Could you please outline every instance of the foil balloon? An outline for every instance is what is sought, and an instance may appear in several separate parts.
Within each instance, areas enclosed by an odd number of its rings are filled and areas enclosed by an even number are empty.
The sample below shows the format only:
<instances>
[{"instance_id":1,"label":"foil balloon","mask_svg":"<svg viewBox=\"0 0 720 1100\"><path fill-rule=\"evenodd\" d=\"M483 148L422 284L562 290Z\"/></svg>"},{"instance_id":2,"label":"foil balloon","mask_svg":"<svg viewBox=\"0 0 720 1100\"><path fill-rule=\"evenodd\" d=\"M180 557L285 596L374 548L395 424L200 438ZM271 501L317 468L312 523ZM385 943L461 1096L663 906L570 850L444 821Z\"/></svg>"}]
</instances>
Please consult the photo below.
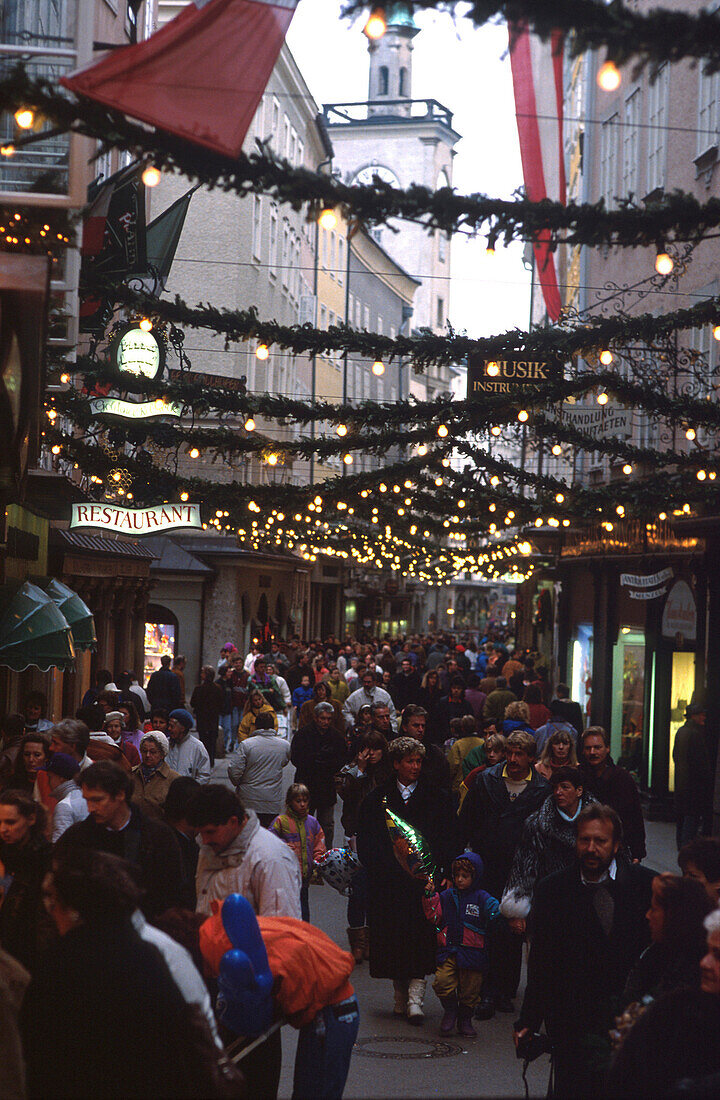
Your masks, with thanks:
<instances>
[{"instance_id":1,"label":"foil balloon","mask_svg":"<svg viewBox=\"0 0 720 1100\"><path fill-rule=\"evenodd\" d=\"M394 854L400 865L412 878L424 884L435 877L436 871L429 846L423 835L411 825L400 818L388 808L385 801L385 819Z\"/></svg>"},{"instance_id":2,"label":"foil balloon","mask_svg":"<svg viewBox=\"0 0 720 1100\"><path fill-rule=\"evenodd\" d=\"M222 910L222 923L233 947L225 953L220 962L216 1014L219 1021L236 1034L249 1037L258 1035L267 1030L272 1022L273 1009L272 992L273 978L255 913L247 900L239 894L232 894L224 900Z\"/></svg>"},{"instance_id":3,"label":"foil balloon","mask_svg":"<svg viewBox=\"0 0 720 1100\"><path fill-rule=\"evenodd\" d=\"M343 895L347 895L352 878L360 865L357 856L349 848L332 848L327 851L315 862L314 866L325 882Z\"/></svg>"}]
</instances>

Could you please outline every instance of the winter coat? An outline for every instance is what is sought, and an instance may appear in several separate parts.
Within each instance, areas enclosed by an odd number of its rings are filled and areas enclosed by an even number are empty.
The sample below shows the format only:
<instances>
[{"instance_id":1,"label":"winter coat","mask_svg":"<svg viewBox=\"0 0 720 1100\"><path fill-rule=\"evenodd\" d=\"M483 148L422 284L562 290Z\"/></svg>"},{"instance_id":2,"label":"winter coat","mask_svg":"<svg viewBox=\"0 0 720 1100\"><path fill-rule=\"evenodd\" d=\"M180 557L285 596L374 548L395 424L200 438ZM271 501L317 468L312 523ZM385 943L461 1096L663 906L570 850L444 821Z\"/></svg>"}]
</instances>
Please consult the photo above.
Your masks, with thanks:
<instances>
[{"instance_id":1,"label":"winter coat","mask_svg":"<svg viewBox=\"0 0 720 1100\"><path fill-rule=\"evenodd\" d=\"M447 755L447 759L452 775L452 791L457 797L463 778L463 762L469 753L474 749L483 746L482 738L470 735L458 739L451 747Z\"/></svg>"},{"instance_id":2,"label":"winter coat","mask_svg":"<svg viewBox=\"0 0 720 1100\"><path fill-rule=\"evenodd\" d=\"M385 760L381 760L377 766L368 763L364 772L360 771L356 764L346 765L340 772L340 793L343 803L341 820L346 836L353 837L357 834L360 807L367 795L378 786L384 784L389 780L391 772L391 765Z\"/></svg>"},{"instance_id":3,"label":"winter coat","mask_svg":"<svg viewBox=\"0 0 720 1100\"><path fill-rule=\"evenodd\" d=\"M290 849L268 830L262 828L255 813L249 809L245 824L236 838L224 851L217 853L207 846L201 846L196 875L197 911L210 916L213 900L221 901L231 893L241 893L249 902L257 915L288 916L301 920L300 896L301 876L298 861Z\"/></svg>"},{"instance_id":4,"label":"winter coat","mask_svg":"<svg viewBox=\"0 0 720 1100\"><path fill-rule=\"evenodd\" d=\"M137 880L144 892L140 907L147 918L151 921L169 908L179 905L183 873L181 855L173 830L164 823L148 817L132 804L130 821L123 830L111 830L99 824L90 816L67 829L59 839L54 850L58 855L81 848L106 852L127 860L138 868Z\"/></svg>"},{"instance_id":5,"label":"winter coat","mask_svg":"<svg viewBox=\"0 0 720 1100\"><path fill-rule=\"evenodd\" d=\"M512 733L518 731L526 732L535 738L535 730L532 726L520 719L505 719L502 721L501 732L506 738Z\"/></svg>"},{"instance_id":6,"label":"winter coat","mask_svg":"<svg viewBox=\"0 0 720 1100\"><path fill-rule=\"evenodd\" d=\"M428 920L434 922L437 932L437 960L438 966L453 956L459 969L486 972L489 966L489 956L486 943L487 934L492 923L500 918L499 901L479 887L484 872L482 861L476 853L465 852L462 857L472 862L475 872L472 883L468 889L461 891L453 887L423 898L423 909Z\"/></svg>"},{"instance_id":7,"label":"winter coat","mask_svg":"<svg viewBox=\"0 0 720 1100\"><path fill-rule=\"evenodd\" d=\"M196 724L199 732L216 733L219 725L220 714L224 712L225 702L225 691L217 681L208 682L204 681L193 689L190 700L190 706L196 717Z\"/></svg>"},{"instance_id":8,"label":"winter coat","mask_svg":"<svg viewBox=\"0 0 720 1100\"><path fill-rule=\"evenodd\" d=\"M312 725L315 717L314 708L317 704L313 696L300 707L298 715L298 729ZM343 712L343 707L336 699L327 699L333 707L334 712L332 726L339 732L344 735L347 729Z\"/></svg>"},{"instance_id":9,"label":"winter coat","mask_svg":"<svg viewBox=\"0 0 720 1100\"><path fill-rule=\"evenodd\" d=\"M114 741L104 730L90 733L90 739L86 753L93 762L101 760L110 760L121 765L128 773L140 763L140 756L136 747L122 735L119 742Z\"/></svg>"},{"instance_id":10,"label":"winter coat","mask_svg":"<svg viewBox=\"0 0 720 1100\"><path fill-rule=\"evenodd\" d=\"M547 781L532 769L528 784L519 796L512 801L503 778L504 761L481 773L463 803L459 817L462 840L483 858L486 871L486 886L494 896L501 897L511 868L513 859L527 818L541 806L550 791Z\"/></svg>"},{"instance_id":11,"label":"winter coat","mask_svg":"<svg viewBox=\"0 0 720 1100\"><path fill-rule=\"evenodd\" d=\"M438 744L423 742L425 749L425 755L422 765L422 774L425 780L432 785L442 789L446 792L450 791L452 783L451 769L445 754Z\"/></svg>"},{"instance_id":12,"label":"winter coat","mask_svg":"<svg viewBox=\"0 0 720 1100\"><path fill-rule=\"evenodd\" d=\"M306 785L310 792L310 804L313 809L324 809L336 803L335 777L347 760L347 747L344 737L331 726L327 731L323 732L314 724L298 729L293 739L291 749L291 759L296 769L295 781Z\"/></svg>"},{"instance_id":13,"label":"winter coat","mask_svg":"<svg viewBox=\"0 0 720 1100\"><path fill-rule=\"evenodd\" d=\"M54 844L59 838L72 824L85 819L88 815L88 807L82 792L73 779L71 779L58 786L53 793L58 800L52 815L51 840Z\"/></svg>"},{"instance_id":14,"label":"winter coat","mask_svg":"<svg viewBox=\"0 0 720 1100\"><path fill-rule=\"evenodd\" d=\"M529 726L535 731L548 722L551 718L551 711L542 703L528 703L529 715Z\"/></svg>"},{"instance_id":15,"label":"winter coat","mask_svg":"<svg viewBox=\"0 0 720 1100\"><path fill-rule=\"evenodd\" d=\"M146 687L146 693L152 709L158 708L175 709L181 706L182 694L182 685L180 679L172 670L161 668L151 674Z\"/></svg>"},{"instance_id":16,"label":"winter coat","mask_svg":"<svg viewBox=\"0 0 720 1100\"><path fill-rule=\"evenodd\" d=\"M479 767L483 767L487 765L487 758L483 742L482 744L472 749L464 758L462 762L462 767L463 777L467 778L472 771Z\"/></svg>"},{"instance_id":17,"label":"winter coat","mask_svg":"<svg viewBox=\"0 0 720 1100\"><path fill-rule=\"evenodd\" d=\"M501 912L508 919L526 919L529 913L536 883L551 874L574 864L576 859L576 822L567 820L561 816L552 795L548 795L541 808L527 818L513 861L509 877L501 901ZM590 795L583 791L579 810L596 800Z\"/></svg>"},{"instance_id":18,"label":"winter coat","mask_svg":"<svg viewBox=\"0 0 720 1100\"><path fill-rule=\"evenodd\" d=\"M694 954L689 948L682 953L671 949L666 942L653 943L648 946L630 972L624 988L622 1002L623 1006L640 1001L647 997L655 999L678 988L700 988L700 955L696 950Z\"/></svg>"},{"instance_id":19,"label":"winter coat","mask_svg":"<svg viewBox=\"0 0 720 1100\"><path fill-rule=\"evenodd\" d=\"M260 713L272 715L273 723L273 730L277 732L277 713L270 704L266 702L256 711L249 709L242 717L239 725L238 734L238 742L244 741L255 734L255 724L257 716Z\"/></svg>"},{"instance_id":20,"label":"winter coat","mask_svg":"<svg viewBox=\"0 0 720 1100\"><path fill-rule=\"evenodd\" d=\"M535 733L536 747L536 755L539 758L549 738L554 732L561 731L566 732L572 737L573 743L577 743L577 731L571 723L560 719L551 717L546 723L538 728Z\"/></svg>"},{"instance_id":21,"label":"winter coat","mask_svg":"<svg viewBox=\"0 0 720 1100\"><path fill-rule=\"evenodd\" d=\"M692 813L708 816L708 810L712 811L712 799L714 766L711 761L704 729L690 718L677 730L673 747L673 760L675 764L675 803L678 814Z\"/></svg>"},{"instance_id":22,"label":"winter coat","mask_svg":"<svg viewBox=\"0 0 720 1100\"><path fill-rule=\"evenodd\" d=\"M142 774L142 765L133 769L133 779L134 785L133 800L140 810L148 816L158 819L162 818L162 811L171 783L179 777L179 773L168 766L164 759L147 781Z\"/></svg>"},{"instance_id":23,"label":"winter coat","mask_svg":"<svg viewBox=\"0 0 720 1100\"><path fill-rule=\"evenodd\" d=\"M575 701L567 699L560 700L556 699L553 703L553 713L559 719L573 726L578 736L583 732L586 724L584 718L582 709L579 703Z\"/></svg>"},{"instance_id":24,"label":"winter coat","mask_svg":"<svg viewBox=\"0 0 720 1100\"><path fill-rule=\"evenodd\" d=\"M410 703L417 703L420 695L421 683L419 674L413 670L408 674L402 671L394 675L391 684L391 693L396 707L399 713Z\"/></svg>"},{"instance_id":25,"label":"winter coat","mask_svg":"<svg viewBox=\"0 0 720 1100\"><path fill-rule=\"evenodd\" d=\"M493 719L498 727L503 721L505 713L505 708L512 702L516 701L517 697L513 692L507 689L496 689L488 694L483 710L483 715L485 719Z\"/></svg>"},{"instance_id":26,"label":"winter coat","mask_svg":"<svg viewBox=\"0 0 720 1100\"><path fill-rule=\"evenodd\" d=\"M286 739L278 736L274 730L258 730L254 735L239 743L237 750L230 757L228 771L230 782L236 785L237 793L244 807L259 813L278 813L282 802L283 786L283 770L290 760L290 747Z\"/></svg>"},{"instance_id":27,"label":"winter coat","mask_svg":"<svg viewBox=\"0 0 720 1100\"><path fill-rule=\"evenodd\" d=\"M465 716L474 716L472 706L464 698L457 702L452 702L448 696L442 696L436 704L433 719L433 724L435 739L443 742L450 737L450 721L455 718L461 718Z\"/></svg>"},{"instance_id":28,"label":"winter coat","mask_svg":"<svg viewBox=\"0 0 720 1100\"><path fill-rule=\"evenodd\" d=\"M46 839L30 839L24 844L6 844L0 840L0 876L4 875L6 880L0 905L0 946L17 960L32 973L40 950L51 938L49 921L43 907L41 889L45 874L49 868L51 855L51 845Z\"/></svg>"},{"instance_id":29,"label":"winter coat","mask_svg":"<svg viewBox=\"0 0 720 1100\"><path fill-rule=\"evenodd\" d=\"M313 688L310 686L305 687L301 685L296 687L292 693L292 705L299 711L303 704L313 698Z\"/></svg>"},{"instance_id":30,"label":"winter coat","mask_svg":"<svg viewBox=\"0 0 720 1100\"><path fill-rule=\"evenodd\" d=\"M408 801L404 803L394 775L387 783L371 792L361 804L357 836L357 852L368 878L367 915L370 932L370 973L372 977L405 980L422 977L435 969L435 946L433 930L422 911L423 884L412 878L400 865L395 856L386 824L384 802L402 820L416 828L427 842L439 872L449 871L452 858L457 854L454 821L447 792L428 783L422 775Z\"/></svg>"},{"instance_id":31,"label":"winter coat","mask_svg":"<svg viewBox=\"0 0 720 1100\"><path fill-rule=\"evenodd\" d=\"M614 809L620 818L623 826L623 839L633 859L641 860L646 856L645 828L639 792L636 784L629 772L613 763L609 756L606 767L600 776L595 776L587 766L581 766L584 789L590 793L601 803Z\"/></svg>"},{"instance_id":32,"label":"winter coat","mask_svg":"<svg viewBox=\"0 0 720 1100\"><path fill-rule=\"evenodd\" d=\"M305 818L299 818L289 810L279 815L272 823L270 828L294 853L300 866L303 882L308 882L312 875L314 864L327 850L322 826L314 816L308 814Z\"/></svg>"},{"instance_id":33,"label":"winter coat","mask_svg":"<svg viewBox=\"0 0 720 1100\"><path fill-rule=\"evenodd\" d=\"M397 728L397 717L395 705L389 693L379 686L373 686L369 694L363 686L350 694L343 705L343 713L347 727L353 727L359 709L365 704L382 703L389 706L391 725L394 732Z\"/></svg>"},{"instance_id":34,"label":"winter coat","mask_svg":"<svg viewBox=\"0 0 720 1100\"><path fill-rule=\"evenodd\" d=\"M4 789L10 786L16 762L24 734L20 733L16 738L2 741L2 749L0 752L0 790Z\"/></svg>"},{"instance_id":35,"label":"winter coat","mask_svg":"<svg viewBox=\"0 0 720 1100\"><path fill-rule=\"evenodd\" d=\"M209 782L211 771L209 756L207 750L197 737L188 732L180 741L170 742L170 748L165 761L169 768L173 769L179 776L188 776L195 779L201 784Z\"/></svg>"},{"instance_id":36,"label":"winter coat","mask_svg":"<svg viewBox=\"0 0 720 1100\"><path fill-rule=\"evenodd\" d=\"M339 681L334 681L330 678L326 679L325 682L331 699L338 702L342 706L350 694L350 690L346 680L342 676Z\"/></svg>"},{"instance_id":37,"label":"winter coat","mask_svg":"<svg viewBox=\"0 0 720 1100\"><path fill-rule=\"evenodd\" d=\"M482 718L483 710L487 695L478 688L466 688L465 693L465 700L470 704L473 713L476 718Z\"/></svg>"}]
</instances>

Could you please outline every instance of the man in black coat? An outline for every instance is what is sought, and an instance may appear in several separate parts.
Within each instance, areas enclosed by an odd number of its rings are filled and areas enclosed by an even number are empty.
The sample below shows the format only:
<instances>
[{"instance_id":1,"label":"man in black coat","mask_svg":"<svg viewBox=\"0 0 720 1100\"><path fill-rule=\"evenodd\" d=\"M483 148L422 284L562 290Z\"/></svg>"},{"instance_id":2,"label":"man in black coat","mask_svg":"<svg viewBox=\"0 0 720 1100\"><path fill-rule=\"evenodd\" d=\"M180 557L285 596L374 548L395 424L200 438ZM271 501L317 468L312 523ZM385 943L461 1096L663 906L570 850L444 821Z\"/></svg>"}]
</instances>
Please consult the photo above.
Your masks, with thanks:
<instances>
[{"instance_id":1,"label":"man in black coat","mask_svg":"<svg viewBox=\"0 0 720 1100\"><path fill-rule=\"evenodd\" d=\"M438 745L427 742L426 737L428 714L424 708L416 704L407 704L402 713L398 736L411 737L423 744L425 749L422 764L422 775L431 784L447 792L451 790L452 778L451 769L444 753Z\"/></svg>"},{"instance_id":2,"label":"man in black coat","mask_svg":"<svg viewBox=\"0 0 720 1100\"><path fill-rule=\"evenodd\" d=\"M323 828L328 848L332 847L334 830L334 809L336 801L335 776L347 761L347 747L344 737L333 727L334 709L331 703L321 701L314 709L315 718L312 724L298 729L291 743L291 761L296 767L295 782L306 784L310 793L310 812L315 815Z\"/></svg>"},{"instance_id":3,"label":"man in black coat","mask_svg":"<svg viewBox=\"0 0 720 1100\"><path fill-rule=\"evenodd\" d=\"M676 838L678 849L703 831L709 832L712 819L712 805L714 770L709 753L705 732L706 710L701 704L692 704L686 708L686 721L677 731L673 747L673 759L675 766L675 802L677 826Z\"/></svg>"},{"instance_id":4,"label":"man in black coat","mask_svg":"<svg viewBox=\"0 0 720 1100\"><path fill-rule=\"evenodd\" d=\"M570 699L570 690L567 684L558 683L556 689L556 697L553 701L553 707L551 707L553 714L572 725L580 736L585 726L582 709L579 703Z\"/></svg>"},{"instance_id":5,"label":"man in black coat","mask_svg":"<svg viewBox=\"0 0 720 1100\"><path fill-rule=\"evenodd\" d=\"M164 823L146 817L131 801L133 777L112 761L97 761L81 772L82 792L88 806L89 816L67 829L54 848L59 856L80 848L106 852L126 860L136 869L138 885L145 891L140 907L148 920L152 921L166 910L180 904L183 869L180 849L171 829Z\"/></svg>"},{"instance_id":6,"label":"man in black coat","mask_svg":"<svg viewBox=\"0 0 720 1100\"><path fill-rule=\"evenodd\" d=\"M465 686L462 680L458 678L451 681L449 687L447 695L440 698L436 706L434 716L435 731L440 742L444 743L450 736L450 721L455 718L461 718L467 715L473 715L472 707L465 699Z\"/></svg>"},{"instance_id":7,"label":"man in black coat","mask_svg":"<svg viewBox=\"0 0 720 1100\"><path fill-rule=\"evenodd\" d=\"M396 673L392 680L390 690L397 712L402 711L406 705L418 702L420 691L421 682L419 674L414 670L413 665L409 657L403 657L400 672Z\"/></svg>"},{"instance_id":8,"label":"man in black coat","mask_svg":"<svg viewBox=\"0 0 720 1100\"><path fill-rule=\"evenodd\" d=\"M653 871L617 858L622 842L622 824L612 808L594 804L582 811L578 819L576 849L579 861L572 867L549 876L537 883L530 918L533 930L525 998L515 1029L516 1042L527 1032L538 1032L543 1022L553 1044L554 1096L589 1100L604 1095L605 1078L610 1059L610 1030L628 974L649 941L649 930L645 915L650 904Z\"/></svg>"},{"instance_id":9,"label":"man in black coat","mask_svg":"<svg viewBox=\"0 0 720 1100\"><path fill-rule=\"evenodd\" d=\"M179 677L170 668L172 659L168 654L160 657L161 667L150 675L145 690L152 708L161 707L171 710L181 706L182 687Z\"/></svg>"},{"instance_id":10,"label":"man in black coat","mask_svg":"<svg viewBox=\"0 0 720 1100\"><path fill-rule=\"evenodd\" d=\"M646 856L645 827L638 787L629 772L615 764L610 755L610 737L601 726L591 726L586 729L579 739L578 750L584 782L584 789L602 804L613 808L621 820L625 845L633 861L641 861Z\"/></svg>"},{"instance_id":11,"label":"man in black coat","mask_svg":"<svg viewBox=\"0 0 720 1100\"><path fill-rule=\"evenodd\" d=\"M506 761L486 769L478 778L463 802L460 817L460 829L463 842L482 857L485 866L484 887L493 897L501 899L511 869L515 853L527 818L541 806L550 793L549 783L533 768L535 745L533 736L525 731L516 730L507 737ZM503 923L497 921L491 939L491 962L489 978L480 1011L484 1019L493 1014L493 1006L504 1012L511 1012L514 1008L512 1001L519 983L522 961L522 938Z\"/></svg>"}]
</instances>

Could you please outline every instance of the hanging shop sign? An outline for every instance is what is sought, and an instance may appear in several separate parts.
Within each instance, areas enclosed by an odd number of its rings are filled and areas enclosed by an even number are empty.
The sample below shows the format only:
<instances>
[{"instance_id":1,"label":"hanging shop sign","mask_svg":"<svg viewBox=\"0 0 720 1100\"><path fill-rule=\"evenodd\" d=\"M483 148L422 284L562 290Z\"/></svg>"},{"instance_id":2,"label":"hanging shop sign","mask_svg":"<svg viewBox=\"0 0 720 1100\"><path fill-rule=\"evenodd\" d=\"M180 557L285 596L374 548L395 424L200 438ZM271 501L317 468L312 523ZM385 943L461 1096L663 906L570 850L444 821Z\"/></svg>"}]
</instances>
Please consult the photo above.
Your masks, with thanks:
<instances>
[{"instance_id":1,"label":"hanging shop sign","mask_svg":"<svg viewBox=\"0 0 720 1100\"><path fill-rule=\"evenodd\" d=\"M628 594L630 599L645 601L653 600L662 596L667 592L667 586L663 585L662 587L654 590L630 591Z\"/></svg>"},{"instance_id":2,"label":"hanging shop sign","mask_svg":"<svg viewBox=\"0 0 720 1100\"><path fill-rule=\"evenodd\" d=\"M695 600L689 585L683 580L679 580L672 586L663 610L662 623L662 637L674 640L679 634L684 641L695 641L697 636L697 612Z\"/></svg>"},{"instance_id":3,"label":"hanging shop sign","mask_svg":"<svg viewBox=\"0 0 720 1100\"><path fill-rule=\"evenodd\" d=\"M174 417L179 418L182 414L182 405L176 402L172 402L161 399L144 402L130 402L112 397L99 397L91 400L89 404L91 413L96 416L101 415L114 418L137 420L145 420L160 417Z\"/></svg>"},{"instance_id":4,"label":"hanging shop sign","mask_svg":"<svg viewBox=\"0 0 720 1100\"><path fill-rule=\"evenodd\" d=\"M654 574L648 575L621 574L620 579L621 586L643 589L647 589L655 587L672 578L674 571L670 568L666 568Z\"/></svg>"},{"instance_id":5,"label":"hanging shop sign","mask_svg":"<svg viewBox=\"0 0 720 1100\"><path fill-rule=\"evenodd\" d=\"M111 361L117 370L150 379L159 377L165 365L166 353L164 337L153 329L146 331L135 322L120 326L110 345Z\"/></svg>"},{"instance_id":6,"label":"hanging shop sign","mask_svg":"<svg viewBox=\"0 0 720 1100\"><path fill-rule=\"evenodd\" d=\"M467 373L467 400L480 399L486 395L519 393L537 389L562 377L564 362L560 358L518 354L514 357L494 359L477 354L469 354Z\"/></svg>"},{"instance_id":7,"label":"hanging shop sign","mask_svg":"<svg viewBox=\"0 0 720 1100\"><path fill-rule=\"evenodd\" d=\"M179 528L202 528L200 504L166 504L140 509L130 509L113 505L97 503L73 504L70 528L95 528L142 536Z\"/></svg>"},{"instance_id":8,"label":"hanging shop sign","mask_svg":"<svg viewBox=\"0 0 720 1100\"><path fill-rule=\"evenodd\" d=\"M581 404L564 404L562 408L562 419L573 428L587 433L598 439L613 438L629 438L632 430L630 410L608 404L604 406Z\"/></svg>"},{"instance_id":9,"label":"hanging shop sign","mask_svg":"<svg viewBox=\"0 0 720 1100\"><path fill-rule=\"evenodd\" d=\"M187 381L189 377L193 383L204 387L233 392L245 393L247 388L247 381L245 376L236 377L195 371L190 375L185 371L171 368L167 373L171 382L180 382Z\"/></svg>"}]
</instances>

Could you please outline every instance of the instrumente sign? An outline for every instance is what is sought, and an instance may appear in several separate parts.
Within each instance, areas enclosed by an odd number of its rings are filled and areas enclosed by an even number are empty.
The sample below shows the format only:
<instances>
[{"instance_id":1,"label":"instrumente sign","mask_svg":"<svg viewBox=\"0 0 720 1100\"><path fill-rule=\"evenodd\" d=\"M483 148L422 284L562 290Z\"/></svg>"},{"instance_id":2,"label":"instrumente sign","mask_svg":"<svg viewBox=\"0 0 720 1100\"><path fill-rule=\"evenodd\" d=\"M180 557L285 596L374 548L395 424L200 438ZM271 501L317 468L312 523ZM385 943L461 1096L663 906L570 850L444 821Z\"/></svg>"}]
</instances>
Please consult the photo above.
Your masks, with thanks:
<instances>
[{"instance_id":1,"label":"instrumente sign","mask_svg":"<svg viewBox=\"0 0 720 1100\"><path fill-rule=\"evenodd\" d=\"M138 536L155 534L164 531L181 528L202 528L200 504L165 504L143 509L130 509L113 505L98 503L72 504L71 529L84 528L92 528L125 533Z\"/></svg>"},{"instance_id":2,"label":"instrumente sign","mask_svg":"<svg viewBox=\"0 0 720 1100\"><path fill-rule=\"evenodd\" d=\"M541 388L562 377L564 361L556 357L544 357L531 353L515 353L511 358L507 357L495 359L478 354L471 354L468 358L467 385L467 398L477 400L487 395L519 393Z\"/></svg>"}]
</instances>

